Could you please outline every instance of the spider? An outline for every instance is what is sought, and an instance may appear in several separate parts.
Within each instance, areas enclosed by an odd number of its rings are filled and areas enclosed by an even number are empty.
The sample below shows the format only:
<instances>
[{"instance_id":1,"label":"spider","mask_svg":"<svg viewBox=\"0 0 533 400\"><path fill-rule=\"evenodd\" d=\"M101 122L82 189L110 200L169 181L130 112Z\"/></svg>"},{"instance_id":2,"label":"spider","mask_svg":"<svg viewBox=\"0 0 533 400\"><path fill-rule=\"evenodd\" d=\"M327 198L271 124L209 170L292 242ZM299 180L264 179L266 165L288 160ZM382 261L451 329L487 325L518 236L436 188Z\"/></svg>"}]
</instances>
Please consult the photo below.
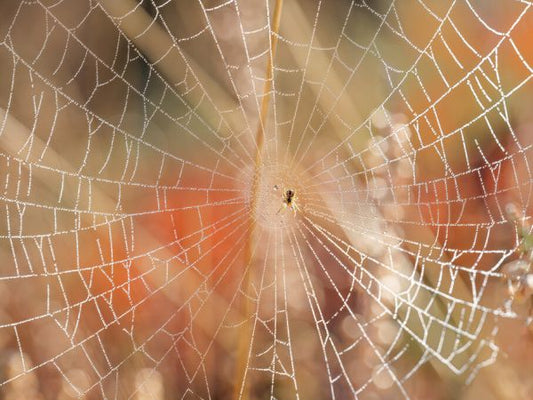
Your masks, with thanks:
<instances>
[{"instance_id":1,"label":"spider","mask_svg":"<svg viewBox=\"0 0 533 400\"><path fill-rule=\"evenodd\" d=\"M291 208L294 213L296 213L296 211L300 211L300 210L296 202L296 194L295 190L291 189L286 189L283 191L282 198L283 204L279 210L278 210L277 214L279 214L282 209L285 208Z\"/></svg>"}]
</instances>

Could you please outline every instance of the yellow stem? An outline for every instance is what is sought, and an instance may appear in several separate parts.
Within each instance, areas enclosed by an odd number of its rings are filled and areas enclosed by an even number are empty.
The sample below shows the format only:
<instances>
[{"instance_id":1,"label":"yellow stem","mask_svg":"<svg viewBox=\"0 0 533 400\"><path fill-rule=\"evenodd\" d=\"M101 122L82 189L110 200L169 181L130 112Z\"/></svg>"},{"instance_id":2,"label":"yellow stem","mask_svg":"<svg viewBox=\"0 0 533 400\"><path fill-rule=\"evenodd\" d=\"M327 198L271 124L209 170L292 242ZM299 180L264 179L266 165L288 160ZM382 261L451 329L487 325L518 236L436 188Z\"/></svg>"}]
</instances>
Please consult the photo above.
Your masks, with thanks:
<instances>
[{"instance_id":1,"label":"yellow stem","mask_svg":"<svg viewBox=\"0 0 533 400\"><path fill-rule=\"evenodd\" d=\"M246 269L243 284L246 293L248 293L251 286L253 254L253 241L255 233L255 224L257 211L258 189L261 176L261 162L263 155L264 138L265 136L264 128L266 123L269 107L273 76L273 64L278 41L277 34L279 30L283 0L276 0L271 28L271 49L269 56L266 73L266 79L263 89L263 96L261 104L259 124L256 135L256 152L254 168L254 173L251 191L251 210L248 228L248 235L246 247L245 264ZM250 317L252 310L252 304L249 297L243 295L241 305L243 318L247 318L240 332L237 353L236 368L233 399L249 399L249 386L246 374L250 340L252 328L252 323Z\"/></svg>"}]
</instances>

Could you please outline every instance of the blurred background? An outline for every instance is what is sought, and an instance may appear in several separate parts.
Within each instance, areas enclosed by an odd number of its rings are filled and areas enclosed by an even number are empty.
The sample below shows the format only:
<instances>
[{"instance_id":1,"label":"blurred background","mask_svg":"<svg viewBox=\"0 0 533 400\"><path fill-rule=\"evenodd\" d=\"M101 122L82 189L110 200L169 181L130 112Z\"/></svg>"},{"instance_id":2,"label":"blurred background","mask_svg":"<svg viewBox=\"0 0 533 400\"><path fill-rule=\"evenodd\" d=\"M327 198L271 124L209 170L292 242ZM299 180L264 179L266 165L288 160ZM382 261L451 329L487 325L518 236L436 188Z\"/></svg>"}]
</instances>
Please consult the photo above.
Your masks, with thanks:
<instances>
[{"instance_id":1,"label":"blurred background","mask_svg":"<svg viewBox=\"0 0 533 400\"><path fill-rule=\"evenodd\" d=\"M533 395L532 250L533 117L532 112L533 15L529 1L445 0L189 0L79 0L0 1L0 399L313 399L528 399ZM283 198L289 189L295 192L294 205Z\"/></svg>"}]
</instances>

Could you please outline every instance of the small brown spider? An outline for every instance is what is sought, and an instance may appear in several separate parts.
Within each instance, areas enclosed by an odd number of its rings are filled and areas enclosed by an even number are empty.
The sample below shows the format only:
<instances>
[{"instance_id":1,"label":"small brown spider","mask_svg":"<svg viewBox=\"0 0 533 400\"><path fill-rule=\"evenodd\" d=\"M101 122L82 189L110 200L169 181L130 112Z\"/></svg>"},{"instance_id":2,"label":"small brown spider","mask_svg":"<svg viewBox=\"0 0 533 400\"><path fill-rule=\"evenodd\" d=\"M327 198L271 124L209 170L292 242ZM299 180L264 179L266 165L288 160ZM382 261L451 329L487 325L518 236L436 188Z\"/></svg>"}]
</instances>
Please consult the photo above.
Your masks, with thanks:
<instances>
[{"instance_id":1,"label":"small brown spider","mask_svg":"<svg viewBox=\"0 0 533 400\"><path fill-rule=\"evenodd\" d=\"M282 198L283 203L282 207L278 210L277 215L284 208L291 208L294 213L295 213L300 210L296 202L296 192L292 189L286 189L283 191Z\"/></svg>"}]
</instances>

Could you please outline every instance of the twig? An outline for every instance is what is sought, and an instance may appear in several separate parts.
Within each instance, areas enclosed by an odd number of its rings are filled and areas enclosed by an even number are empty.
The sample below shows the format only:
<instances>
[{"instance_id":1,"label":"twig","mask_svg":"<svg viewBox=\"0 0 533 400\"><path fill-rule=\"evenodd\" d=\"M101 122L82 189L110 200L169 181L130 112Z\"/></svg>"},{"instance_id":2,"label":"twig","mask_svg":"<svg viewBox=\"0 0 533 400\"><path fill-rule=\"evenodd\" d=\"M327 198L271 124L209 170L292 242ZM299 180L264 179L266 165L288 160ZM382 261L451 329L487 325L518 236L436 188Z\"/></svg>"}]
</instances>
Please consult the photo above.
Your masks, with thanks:
<instances>
[{"instance_id":1,"label":"twig","mask_svg":"<svg viewBox=\"0 0 533 400\"><path fill-rule=\"evenodd\" d=\"M251 266L253 259L253 249L258 198L259 185L261 178L261 162L263 155L263 150L265 134L265 126L269 108L270 98L273 76L273 64L277 46L277 33L279 30L283 0L276 0L273 16L270 39L271 49L269 56L266 73L266 80L263 89L263 95L260 113L259 124L256 135L256 150L253 181L251 191L251 208L249 224L248 237L246 247L245 266ZM247 382L246 376L248 357L248 349L252 326L249 318L252 306L251 301L247 296L242 296L242 302L241 306L243 318L248 318L243 325L239 334L239 339L237 351L237 356L233 398L236 399L249 399L249 386ZM243 285L247 293L251 287L253 269L250 267L245 269L245 276Z\"/></svg>"}]
</instances>

